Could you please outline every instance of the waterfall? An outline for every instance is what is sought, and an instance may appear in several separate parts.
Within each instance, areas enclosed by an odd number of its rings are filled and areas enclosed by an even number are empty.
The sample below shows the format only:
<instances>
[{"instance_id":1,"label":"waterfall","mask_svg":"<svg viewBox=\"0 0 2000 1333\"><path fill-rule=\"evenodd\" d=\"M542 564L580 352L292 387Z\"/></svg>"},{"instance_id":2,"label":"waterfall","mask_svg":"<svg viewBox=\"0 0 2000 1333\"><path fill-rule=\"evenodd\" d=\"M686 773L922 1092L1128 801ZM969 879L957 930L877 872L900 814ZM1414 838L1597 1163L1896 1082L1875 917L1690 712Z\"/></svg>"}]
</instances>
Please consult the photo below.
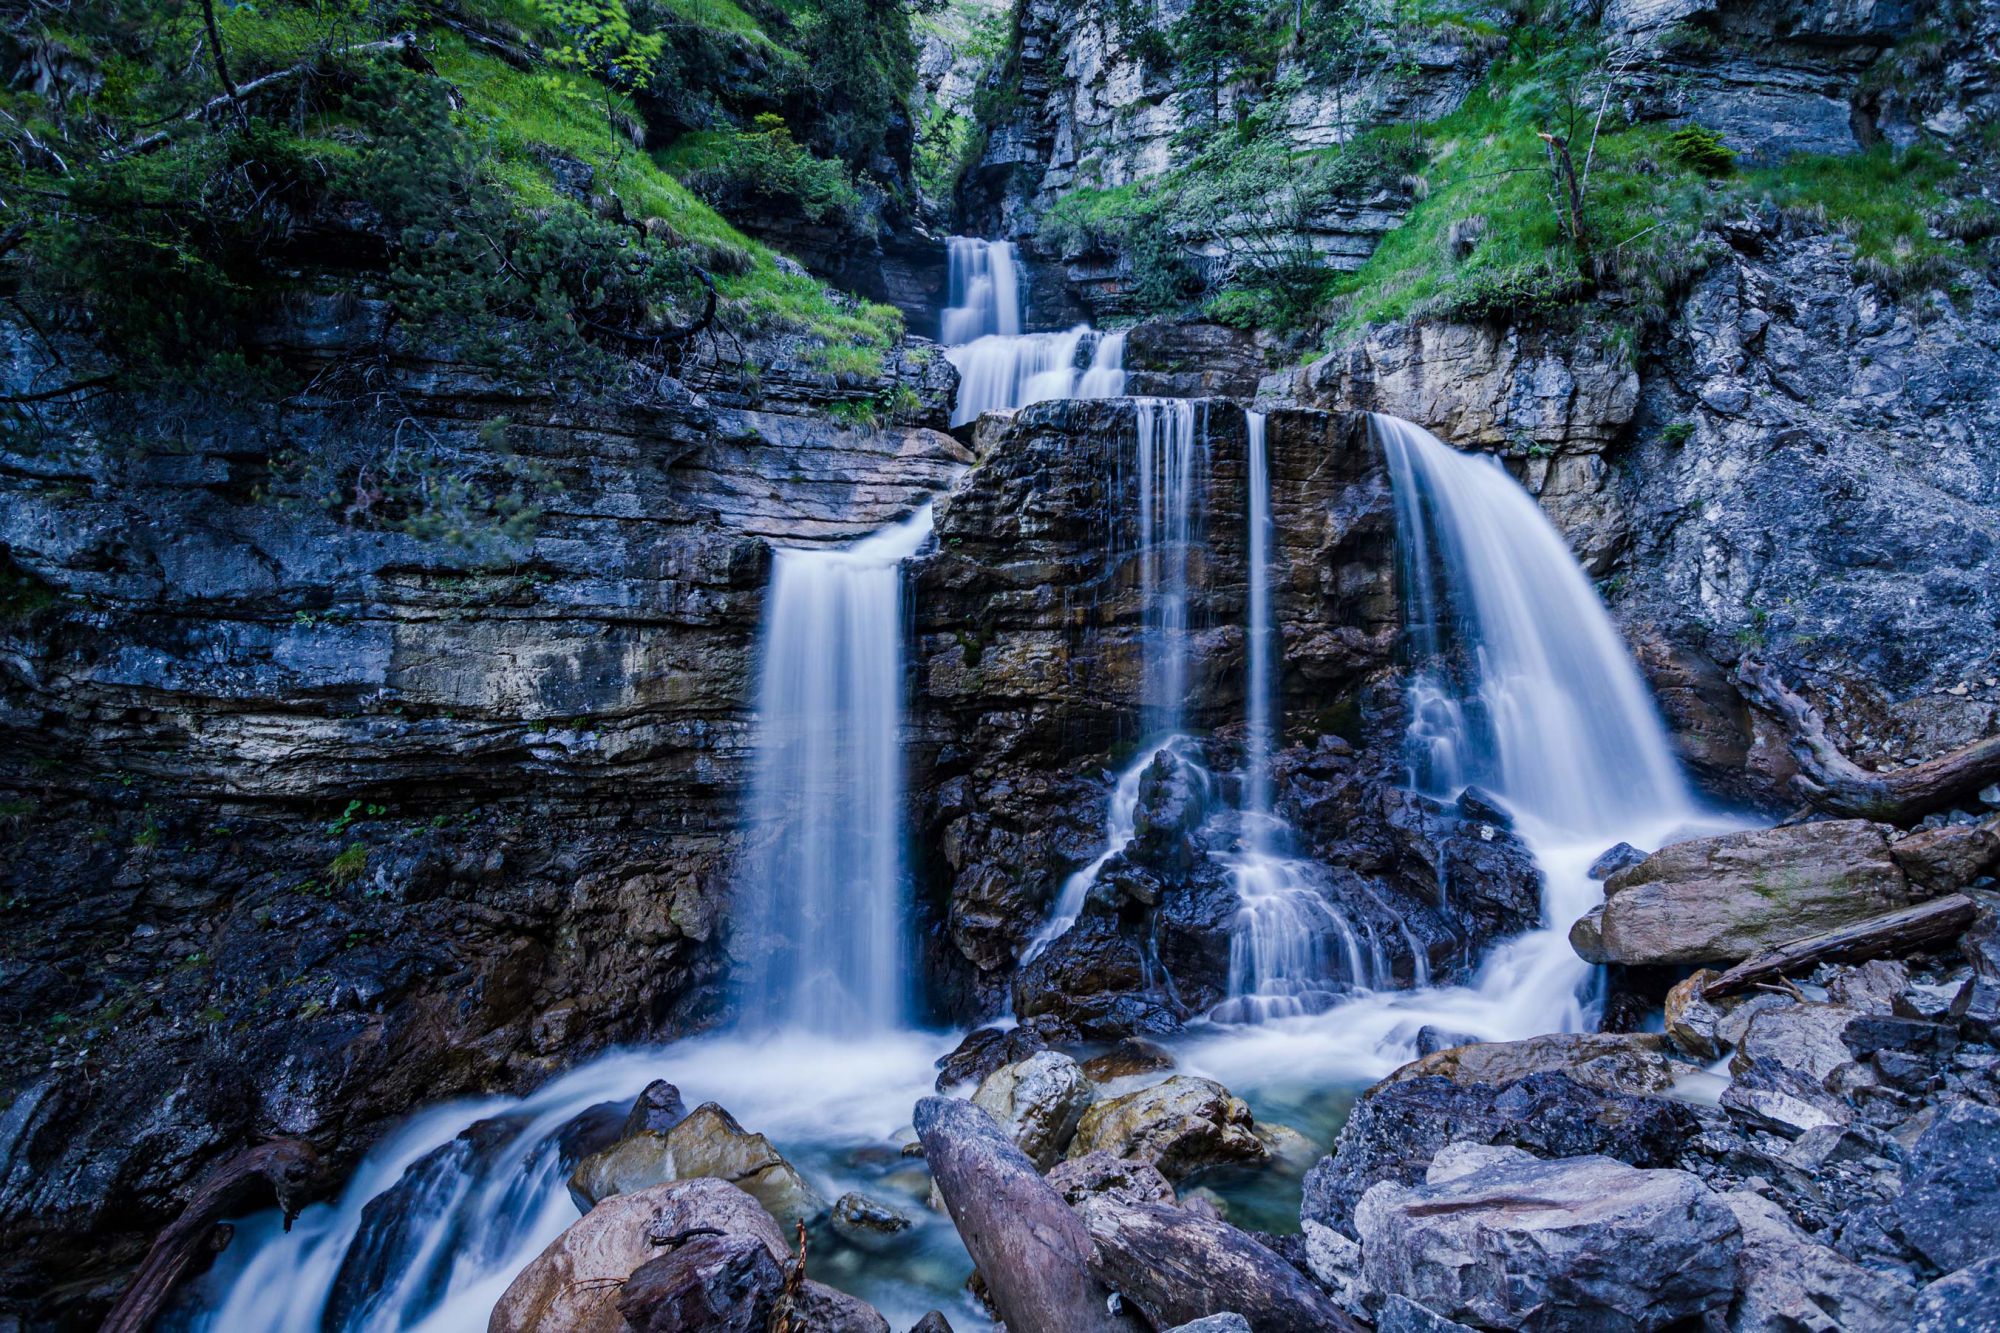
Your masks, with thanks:
<instances>
[{"instance_id":1,"label":"waterfall","mask_svg":"<svg viewBox=\"0 0 2000 1333\"><path fill-rule=\"evenodd\" d=\"M1417 785L1440 794L1474 783L1501 796L1518 812L1573 833L1604 835L1664 812L1690 812L1694 805L1650 696L1622 641L1581 569L1538 505L1491 460L1459 454L1413 423L1378 415L1372 420L1390 469L1397 513L1408 631L1417 674L1413 760Z\"/></svg>"},{"instance_id":2,"label":"waterfall","mask_svg":"<svg viewBox=\"0 0 2000 1333\"><path fill-rule=\"evenodd\" d=\"M940 328L946 355L961 375L951 425L966 424L988 411L1012 409L1051 399L1116 397L1124 394L1124 333L1097 334L1085 324L1060 332L1024 332L1018 257L1013 243L952 236L947 243L949 305L941 313Z\"/></svg>"},{"instance_id":3,"label":"waterfall","mask_svg":"<svg viewBox=\"0 0 2000 1333\"><path fill-rule=\"evenodd\" d=\"M901 564L931 532L928 505L907 520L846 548L777 549L765 609L760 650L756 749L748 821L751 846L739 891L740 916L734 934L741 957L742 1023L753 1028L851 1032L887 1030L906 1017L909 987L901 743L904 626Z\"/></svg>"},{"instance_id":4,"label":"waterfall","mask_svg":"<svg viewBox=\"0 0 2000 1333\"><path fill-rule=\"evenodd\" d=\"M1149 740L1114 783L1108 805L1106 847L1097 858L1067 878L1048 919L1023 952L1023 962L1033 958L1074 924L1101 869L1128 846L1135 834L1139 784L1144 771L1164 749L1199 770L1199 749L1190 738L1180 735L1187 688L1190 554L1199 539L1207 450L1205 408L1190 400L1140 399L1134 401L1134 467L1137 477L1135 557L1140 574L1141 710Z\"/></svg>"},{"instance_id":5,"label":"waterfall","mask_svg":"<svg viewBox=\"0 0 2000 1333\"><path fill-rule=\"evenodd\" d=\"M1244 795L1245 813L1259 820L1245 834L1253 846L1260 845L1268 832L1262 821L1273 810L1270 759L1272 748L1273 641L1275 634L1269 587L1273 543L1266 414L1247 410L1246 423L1248 473L1247 596L1245 712L1246 743Z\"/></svg>"},{"instance_id":6,"label":"waterfall","mask_svg":"<svg viewBox=\"0 0 2000 1333\"><path fill-rule=\"evenodd\" d=\"M1402 591L1413 666L1408 740L1413 782L1439 797L1476 782L1508 806L1544 877L1541 927L1494 947L1469 985L1360 993L1303 1022L1232 1029L1230 1037L1201 1045L1202 1066L1215 1077L1251 1080L1282 1068L1296 1080L1380 1076L1413 1057L1417 1032L1426 1025L1484 1040L1505 1040L1586 1027L1585 990L1594 972L1568 945L1568 927L1598 901L1602 889L1586 876L1589 862L1616 840L1649 849L1678 838L1739 825L1699 806L1673 759L1667 732L1610 617L1556 530L1531 497L1492 460L1459 454L1412 423L1377 415L1371 425L1385 455L1395 496ZM1283 940L1266 952L1285 957Z\"/></svg>"},{"instance_id":7,"label":"waterfall","mask_svg":"<svg viewBox=\"0 0 2000 1333\"><path fill-rule=\"evenodd\" d=\"M1188 685L1190 555L1200 533L1203 484L1206 474L1206 409L1187 399L1142 399L1135 401L1138 533L1143 629L1143 712L1150 735L1176 733L1182 724Z\"/></svg>"},{"instance_id":8,"label":"waterfall","mask_svg":"<svg viewBox=\"0 0 2000 1333\"><path fill-rule=\"evenodd\" d=\"M1230 875L1239 903L1230 936L1228 999L1210 1014L1217 1022L1259 1022L1321 1010L1334 1003L1336 983L1370 986L1387 972L1371 939L1368 946L1330 902L1319 867L1283 853L1291 831L1272 810L1273 701L1276 629L1271 607L1270 580L1274 531L1271 514L1266 416L1246 411L1248 480L1245 753L1237 849L1221 858Z\"/></svg>"},{"instance_id":9,"label":"waterfall","mask_svg":"<svg viewBox=\"0 0 2000 1333\"><path fill-rule=\"evenodd\" d=\"M1021 306L1018 257L1014 243L953 236L947 239L948 303L941 316L941 341L947 345L963 344L990 335L1012 336L1021 333Z\"/></svg>"}]
</instances>

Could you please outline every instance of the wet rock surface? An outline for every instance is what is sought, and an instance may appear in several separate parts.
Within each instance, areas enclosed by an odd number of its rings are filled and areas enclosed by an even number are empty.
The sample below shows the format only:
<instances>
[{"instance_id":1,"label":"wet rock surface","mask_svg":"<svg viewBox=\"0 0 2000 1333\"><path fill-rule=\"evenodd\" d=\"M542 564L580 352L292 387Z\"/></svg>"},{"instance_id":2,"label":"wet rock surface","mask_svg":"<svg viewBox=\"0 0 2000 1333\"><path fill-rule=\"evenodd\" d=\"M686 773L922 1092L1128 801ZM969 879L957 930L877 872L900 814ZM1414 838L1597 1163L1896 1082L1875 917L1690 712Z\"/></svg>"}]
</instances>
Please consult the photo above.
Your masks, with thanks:
<instances>
[{"instance_id":1,"label":"wet rock surface","mask_svg":"<svg viewBox=\"0 0 2000 1333\"><path fill-rule=\"evenodd\" d=\"M1376 1287L1402 1294L1443 1315L1493 1329L1658 1329L1729 1305L1742 1234L1733 1214L1694 1177L1682 1171L1639 1170L1600 1156L1544 1162L1516 1149L1460 1145L1433 1158L1423 1186L1375 1185L1361 1199L1354 1214L1366 1272Z\"/></svg>"}]
</instances>

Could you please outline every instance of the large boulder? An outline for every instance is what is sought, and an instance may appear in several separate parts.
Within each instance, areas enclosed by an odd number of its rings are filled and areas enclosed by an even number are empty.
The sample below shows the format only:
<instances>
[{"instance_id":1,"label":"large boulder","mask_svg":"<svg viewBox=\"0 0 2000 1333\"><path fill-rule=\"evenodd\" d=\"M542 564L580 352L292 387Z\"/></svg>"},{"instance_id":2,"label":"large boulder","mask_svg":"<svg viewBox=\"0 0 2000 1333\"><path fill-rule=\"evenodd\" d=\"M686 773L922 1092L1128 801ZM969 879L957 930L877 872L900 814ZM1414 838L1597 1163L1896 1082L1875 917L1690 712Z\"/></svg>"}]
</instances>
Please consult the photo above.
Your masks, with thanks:
<instances>
[{"instance_id":1,"label":"large boulder","mask_svg":"<svg viewBox=\"0 0 2000 1333\"><path fill-rule=\"evenodd\" d=\"M570 1179L570 1191L584 1211L607 1198L675 1180L713 1178L737 1185L786 1225L816 1220L827 1208L820 1196L762 1134L749 1133L716 1103L705 1103L663 1132L646 1128L583 1160Z\"/></svg>"},{"instance_id":2,"label":"large boulder","mask_svg":"<svg viewBox=\"0 0 2000 1333\"><path fill-rule=\"evenodd\" d=\"M1658 1034L1554 1033L1508 1042L1489 1042L1449 1048L1406 1064L1387 1077L1391 1083L1438 1076L1463 1084L1508 1084L1538 1073L1559 1072L1586 1086L1617 1093L1656 1093L1672 1088L1678 1070L1667 1057L1668 1043Z\"/></svg>"},{"instance_id":3,"label":"large boulder","mask_svg":"<svg viewBox=\"0 0 2000 1333\"><path fill-rule=\"evenodd\" d=\"M1082 1117L1067 1154L1074 1160L1097 1150L1154 1164L1170 1180L1178 1180L1201 1168L1222 1163L1262 1162L1268 1153L1256 1134L1248 1106L1215 1081L1179 1074L1159 1084L1093 1105Z\"/></svg>"},{"instance_id":4,"label":"large boulder","mask_svg":"<svg viewBox=\"0 0 2000 1333\"><path fill-rule=\"evenodd\" d=\"M1589 962L1651 965L1734 962L1785 941L1846 925L1907 905L1912 897L1911 884L1892 853L1884 827L1866 821L1845 819L1748 831L1673 844L1608 879L1605 904L1572 931L1572 942Z\"/></svg>"},{"instance_id":5,"label":"large boulder","mask_svg":"<svg viewBox=\"0 0 2000 1333\"><path fill-rule=\"evenodd\" d=\"M784 1273L766 1246L752 1236L740 1235L696 1236L641 1265L624 1283L615 1303L622 1318L634 1333L764 1333L784 1282Z\"/></svg>"},{"instance_id":6,"label":"large boulder","mask_svg":"<svg viewBox=\"0 0 2000 1333\"><path fill-rule=\"evenodd\" d=\"M1905 1242L1939 1270L1947 1272L1976 1263L2000 1252L2000 1152L2000 1109L1965 1100L1950 1105L1921 1136L1912 1152L1907 1184L1893 1206L1897 1228Z\"/></svg>"},{"instance_id":7,"label":"large boulder","mask_svg":"<svg viewBox=\"0 0 2000 1333\"><path fill-rule=\"evenodd\" d=\"M1074 1060L1058 1052L1042 1051L1021 1062L1003 1066L985 1077L971 1100L989 1113L1042 1171L1059 1161L1083 1114L1095 1098L1095 1089Z\"/></svg>"},{"instance_id":8,"label":"large boulder","mask_svg":"<svg viewBox=\"0 0 2000 1333\"><path fill-rule=\"evenodd\" d=\"M1436 1075L1376 1085L1355 1105L1333 1154L1311 1169L1304 1182L1301 1221L1352 1234L1354 1205L1371 1186L1384 1181L1407 1185L1417 1182L1437 1153L1456 1140L1519 1147L1550 1158L1596 1153L1640 1167L1671 1166L1700 1128L1692 1108L1678 1101L1607 1093L1583 1085L1560 1073L1540 1073L1509 1085L1458 1084Z\"/></svg>"},{"instance_id":9,"label":"large boulder","mask_svg":"<svg viewBox=\"0 0 2000 1333\"><path fill-rule=\"evenodd\" d=\"M711 1230L727 1237L745 1237L762 1244L775 1263L788 1257L784 1238L775 1220L751 1196L723 1181L705 1178L667 1183L609 1197L568 1228L515 1277L497 1303L489 1320L489 1333L624 1333L627 1324L617 1305L622 1285L674 1238Z\"/></svg>"},{"instance_id":10,"label":"large boulder","mask_svg":"<svg viewBox=\"0 0 2000 1333\"><path fill-rule=\"evenodd\" d=\"M1636 1169L1597 1155L1546 1162L1514 1149L1457 1145L1437 1155L1420 1187L1383 1182L1368 1190L1355 1211L1366 1275L1378 1290L1401 1293L1440 1315L1486 1328L1601 1333L1640 1333L1726 1309L1734 1289L1742 1234L1734 1215L1696 1177L1681 1171Z\"/></svg>"}]
</instances>

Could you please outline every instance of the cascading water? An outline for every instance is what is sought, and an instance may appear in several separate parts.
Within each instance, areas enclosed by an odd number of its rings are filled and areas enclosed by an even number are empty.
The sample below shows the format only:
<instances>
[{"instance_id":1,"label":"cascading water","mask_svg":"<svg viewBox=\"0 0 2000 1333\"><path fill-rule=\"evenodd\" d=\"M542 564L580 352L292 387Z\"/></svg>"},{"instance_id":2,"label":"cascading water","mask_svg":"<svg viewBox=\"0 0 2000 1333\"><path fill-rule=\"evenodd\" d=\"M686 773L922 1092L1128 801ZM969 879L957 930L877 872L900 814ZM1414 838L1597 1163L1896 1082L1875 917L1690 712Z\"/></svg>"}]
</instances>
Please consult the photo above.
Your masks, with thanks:
<instances>
[{"instance_id":1,"label":"cascading water","mask_svg":"<svg viewBox=\"0 0 2000 1333\"><path fill-rule=\"evenodd\" d=\"M1149 739L1113 785L1108 808L1106 848L1096 859L1067 878L1049 918L1029 943L1022 958L1032 959L1074 924L1102 868L1127 847L1135 835L1139 785L1144 771L1162 751L1169 751L1192 770L1200 773L1199 747L1181 733L1188 670L1189 574L1192 548L1199 539L1203 480L1206 474L1206 423L1193 400L1135 399L1134 463L1137 476L1136 550L1140 580L1142 681L1141 712Z\"/></svg>"},{"instance_id":2,"label":"cascading water","mask_svg":"<svg viewBox=\"0 0 2000 1333\"><path fill-rule=\"evenodd\" d=\"M952 236L947 244L949 306L941 314L940 329L947 356L961 376L951 424L971 422L987 411L1018 408L1034 402L1060 398L1114 397L1124 393L1124 333L1098 334L1083 324L1062 332L1022 332L1019 259L1013 243ZM1088 365L1079 365L1089 348Z\"/></svg>"},{"instance_id":3,"label":"cascading water","mask_svg":"<svg viewBox=\"0 0 2000 1333\"><path fill-rule=\"evenodd\" d=\"M1270 764L1273 745L1276 629L1271 606L1270 584L1273 538L1266 416L1254 411L1246 413L1248 490L1245 751L1237 848L1223 857L1240 905L1231 929L1228 999L1210 1015L1219 1022L1258 1022L1321 1010L1335 1002L1334 983L1370 986L1383 971L1368 947L1323 892L1323 875L1314 864L1284 854L1291 830L1273 812Z\"/></svg>"},{"instance_id":4,"label":"cascading water","mask_svg":"<svg viewBox=\"0 0 2000 1333\"><path fill-rule=\"evenodd\" d=\"M190 1290L169 1327L204 1333L478 1333L507 1284L579 1215L565 1185L573 1164L562 1131L591 1108L630 1098L652 1078L667 1077L779 1139L828 1196L875 1183L855 1176L849 1149L885 1144L926 1090L935 1037L906 1030L909 966L902 819L903 564L932 530L928 505L903 522L845 548L778 549L764 611L750 833L736 936L757 946L742 964L740 1036L594 1060L525 1099L452 1104L423 1112L369 1155L338 1202L308 1208L288 1233L274 1212L249 1218L222 1262ZM907 1324L949 1288L964 1254L947 1225L927 1217L897 1262L846 1272L849 1284Z\"/></svg>"},{"instance_id":5,"label":"cascading water","mask_svg":"<svg viewBox=\"0 0 2000 1333\"><path fill-rule=\"evenodd\" d=\"M1486 1040L1506 1040L1586 1025L1584 990L1593 972L1567 944L1568 927L1595 904L1600 891L1585 873L1591 860L1617 840L1653 848L1677 836L1729 827L1731 822L1699 807L1674 761L1663 724L1603 605L1541 508L1493 461L1456 453L1420 426L1380 415L1371 422L1388 464L1396 501L1403 590L1415 666L1409 742L1418 785L1441 797L1475 782L1507 805L1544 876L1542 927L1494 948L1469 986L1364 992L1317 1018L1244 1031L1201 1045L1201 1060L1210 1073L1252 1081L1278 1068L1299 1079L1377 1077L1412 1057L1417 1032L1425 1025Z\"/></svg>"},{"instance_id":6,"label":"cascading water","mask_svg":"<svg viewBox=\"0 0 2000 1333\"><path fill-rule=\"evenodd\" d=\"M903 630L902 564L932 531L927 505L908 520L847 548L778 549L764 613L756 752L748 819L752 850L739 894L741 1021L748 1028L860 1033L886 1030L903 1022L908 1006L907 884L904 867L902 758Z\"/></svg>"}]
</instances>

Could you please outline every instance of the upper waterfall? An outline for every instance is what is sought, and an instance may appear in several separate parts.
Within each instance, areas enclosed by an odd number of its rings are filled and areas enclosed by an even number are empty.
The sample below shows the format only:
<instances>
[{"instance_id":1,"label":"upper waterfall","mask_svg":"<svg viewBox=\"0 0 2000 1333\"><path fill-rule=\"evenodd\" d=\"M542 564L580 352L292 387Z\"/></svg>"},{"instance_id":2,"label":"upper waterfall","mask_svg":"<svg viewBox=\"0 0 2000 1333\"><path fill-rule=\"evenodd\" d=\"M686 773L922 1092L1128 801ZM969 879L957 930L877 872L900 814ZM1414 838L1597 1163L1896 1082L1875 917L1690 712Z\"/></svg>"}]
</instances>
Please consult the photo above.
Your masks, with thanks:
<instances>
[{"instance_id":1,"label":"upper waterfall","mask_svg":"<svg viewBox=\"0 0 2000 1333\"><path fill-rule=\"evenodd\" d=\"M902 705L904 624L901 565L932 531L929 505L903 522L845 548L778 549L775 553L760 649L756 749L748 817L750 848L740 890L743 918L735 933L741 958L742 1021L746 1026L847 1032L884 1030L898 1025L907 1015L910 992L903 815Z\"/></svg>"},{"instance_id":2,"label":"upper waterfall","mask_svg":"<svg viewBox=\"0 0 2000 1333\"><path fill-rule=\"evenodd\" d=\"M947 241L948 303L939 322L947 357L960 372L960 385L951 424L964 424L987 412L1056 398L1120 396L1124 391L1124 333L1099 334L1082 324L1065 331L1022 332L1025 320L1020 262L1014 243L953 236Z\"/></svg>"}]
</instances>

